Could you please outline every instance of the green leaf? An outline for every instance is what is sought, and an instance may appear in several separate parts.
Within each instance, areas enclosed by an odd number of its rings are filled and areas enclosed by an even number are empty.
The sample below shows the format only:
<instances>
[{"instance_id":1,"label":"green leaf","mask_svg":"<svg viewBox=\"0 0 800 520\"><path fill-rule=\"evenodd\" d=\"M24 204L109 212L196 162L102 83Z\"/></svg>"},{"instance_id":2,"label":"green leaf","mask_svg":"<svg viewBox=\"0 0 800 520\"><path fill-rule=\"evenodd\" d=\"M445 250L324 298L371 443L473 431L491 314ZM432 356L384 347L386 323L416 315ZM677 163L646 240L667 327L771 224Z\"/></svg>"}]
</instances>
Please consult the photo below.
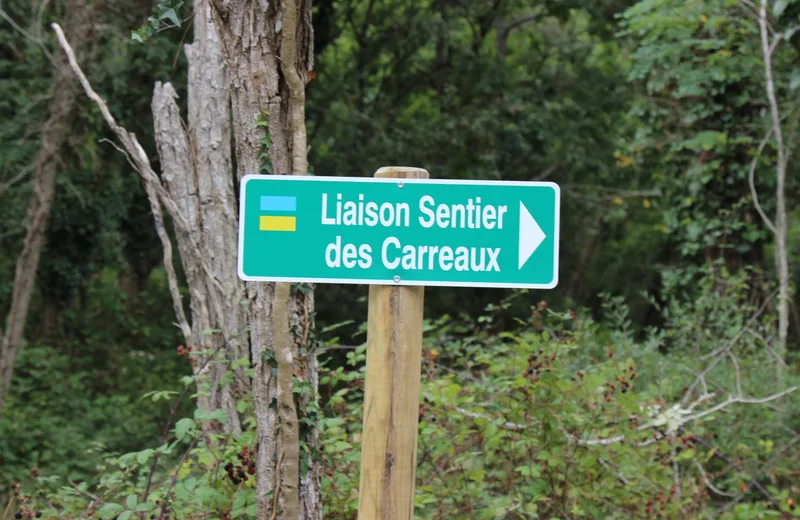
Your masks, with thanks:
<instances>
[{"instance_id":1,"label":"green leaf","mask_svg":"<svg viewBox=\"0 0 800 520\"><path fill-rule=\"evenodd\" d=\"M676 458L675 460L679 461L684 460L688 460L694 458L695 454L695 453L694 449L689 449L683 450Z\"/></svg>"},{"instance_id":2,"label":"green leaf","mask_svg":"<svg viewBox=\"0 0 800 520\"><path fill-rule=\"evenodd\" d=\"M181 26L181 21L175 10L171 8L164 11L158 18L162 20L166 18L176 26L179 27Z\"/></svg>"},{"instance_id":3,"label":"green leaf","mask_svg":"<svg viewBox=\"0 0 800 520\"><path fill-rule=\"evenodd\" d=\"M156 506L155 504L147 502L146 502L138 504L135 508L135 511L140 512L145 512L153 510Z\"/></svg>"},{"instance_id":4,"label":"green leaf","mask_svg":"<svg viewBox=\"0 0 800 520\"><path fill-rule=\"evenodd\" d=\"M241 508L245 505L246 501L246 495L242 493L238 493L234 501L232 508L237 509Z\"/></svg>"},{"instance_id":5,"label":"green leaf","mask_svg":"<svg viewBox=\"0 0 800 520\"><path fill-rule=\"evenodd\" d=\"M450 401L454 400L458 395L462 388L459 384L451 383L443 389L443 393L445 398Z\"/></svg>"},{"instance_id":6,"label":"green leaf","mask_svg":"<svg viewBox=\"0 0 800 520\"><path fill-rule=\"evenodd\" d=\"M184 483L184 487L186 490L191 492L196 486L197 482L197 478L191 477L193 478L188 478Z\"/></svg>"},{"instance_id":7,"label":"green leaf","mask_svg":"<svg viewBox=\"0 0 800 520\"><path fill-rule=\"evenodd\" d=\"M249 517L255 517L257 513L257 504L253 504L249 505L245 510L245 514Z\"/></svg>"},{"instance_id":8,"label":"green leaf","mask_svg":"<svg viewBox=\"0 0 800 520\"><path fill-rule=\"evenodd\" d=\"M121 513L117 518L117 520L127 520L132 516L133 512L133 511L128 510Z\"/></svg>"},{"instance_id":9,"label":"green leaf","mask_svg":"<svg viewBox=\"0 0 800 520\"><path fill-rule=\"evenodd\" d=\"M99 516L104 518L107 517L111 517L115 516L121 512L124 511L124 507L118 504L114 503L106 503L98 510Z\"/></svg>"},{"instance_id":10,"label":"green leaf","mask_svg":"<svg viewBox=\"0 0 800 520\"><path fill-rule=\"evenodd\" d=\"M219 409L213 411L209 413L204 412L201 408L197 408L195 412L194 416L196 420L205 421L210 421L214 420L224 424L227 420L224 410Z\"/></svg>"},{"instance_id":11,"label":"green leaf","mask_svg":"<svg viewBox=\"0 0 800 520\"><path fill-rule=\"evenodd\" d=\"M788 5L788 0L776 0L773 5L772 10L774 16L779 18L785 10Z\"/></svg>"},{"instance_id":12,"label":"green leaf","mask_svg":"<svg viewBox=\"0 0 800 520\"><path fill-rule=\"evenodd\" d=\"M482 469L478 468L474 469L469 472L469 476L470 480L472 480L476 482L481 482L484 480L486 472Z\"/></svg>"},{"instance_id":13,"label":"green leaf","mask_svg":"<svg viewBox=\"0 0 800 520\"><path fill-rule=\"evenodd\" d=\"M138 502L138 497L134 494L130 494L126 499L126 504L129 509L134 509L136 506Z\"/></svg>"},{"instance_id":14,"label":"green leaf","mask_svg":"<svg viewBox=\"0 0 800 520\"><path fill-rule=\"evenodd\" d=\"M154 451L153 449L146 449L136 454L136 458L137 462L141 465L145 464L152 455L153 455Z\"/></svg>"},{"instance_id":15,"label":"green leaf","mask_svg":"<svg viewBox=\"0 0 800 520\"><path fill-rule=\"evenodd\" d=\"M189 431L195 429L195 423L193 419L187 418L183 418L176 423L175 428L175 434L178 440L182 439L187 435Z\"/></svg>"}]
</instances>

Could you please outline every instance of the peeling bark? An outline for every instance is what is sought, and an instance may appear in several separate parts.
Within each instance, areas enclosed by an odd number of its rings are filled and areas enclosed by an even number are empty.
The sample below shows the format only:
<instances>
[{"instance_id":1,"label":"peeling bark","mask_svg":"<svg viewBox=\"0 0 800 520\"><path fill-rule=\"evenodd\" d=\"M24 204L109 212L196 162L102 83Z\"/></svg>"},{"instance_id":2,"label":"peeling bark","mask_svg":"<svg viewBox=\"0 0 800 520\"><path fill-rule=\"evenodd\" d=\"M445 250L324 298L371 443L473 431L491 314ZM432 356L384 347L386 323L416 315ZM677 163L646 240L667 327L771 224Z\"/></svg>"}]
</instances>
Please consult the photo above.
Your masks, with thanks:
<instances>
[{"instance_id":1,"label":"peeling bark","mask_svg":"<svg viewBox=\"0 0 800 520\"><path fill-rule=\"evenodd\" d=\"M236 275L237 219L230 151L229 101L227 79L218 37L210 17L210 9L206 2L198 2L194 14L195 37L193 44L185 47L188 63L188 128L184 128L176 101L177 95L170 84L156 83L152 105L164 185L185 218L189 229L177 232L177 240L191 298L191 337L186 340L195 348L218 353L193 356L194 373L203 377L201 385L208 385L208 395L201 398L201 406L209 410L224 409L227 419L226 430L241 434L241 421L235 408L236 400L248 392L250 385L243 368L236 369L233 383L222 385L228 367L213 360L223 356L230 363L249 356L245 333L246 313L240 302L244 299L244 285ZM198 241L211 271L211 277L206 273L198 257L193 254L192 236ZM215 330L211 335L202 331Z\"/></svg>"},{"instance_id":2,"label":"peeling bark","mask_svg":"<svg viewBox=\"0 0 800 520\"><path fill-rule=\"evenodd\" d=\"M23 345L24 331L31 298L34 290L41 251L44 245L48 219L53 201L55 179L60 151L68 135L69 129L68 123L75 109L75 96L73 86L60 83L71 78L68 59L62 55L57 58L54 76L58 81L54 85L52 98L49 105L50 117L44 125L41 135L41 147L35 159L35 171L33 179L33 191L28 210L26 236L16 266L10 306L0 349L0 417L4 407L11 382L14 365ZM91 22L84 0L70 0L67 5L65 27L71 38L82 47L88 46Z\"/></svg>"},{"instance_id":3,"label":"peeling bark","mask_svg":"<svg viewBox=\"0 0 800 520\"><path fill-rule=\"evenodd\" d=\"M262 172L263 139L268 135L270 143L269 154L272 171L281 174L307 174L307 152L304 110L307 72L313 66L313 35L310 0L212 0L214 19L228 64L238 177ZM250 347L255 370L253 389L258 431L257 477L258 519L321 519L319 469L308 459L308 473L299 476L300 456L309 457L317 442L317 432L313 427L301 440L291 431L308 404L316 399L317 383L316 355L307 343L313 314L313 292L293 290L289 286L261 283L247 283L247 291L250 302ZM285 386L294 379L312 382L313 395L300 395L295 404ZM273 378L271 362L274 358L278 363L278 374ZM267 494L275 491L277 501L272 501ZM300 442L306 443L307 451L300 450ZM267 133L263 125L256 124L261 120L266 120ZM289 337L282 335L285 325ZM280 423L282 435L276 433Z\"/></svg>"}]
</instances>

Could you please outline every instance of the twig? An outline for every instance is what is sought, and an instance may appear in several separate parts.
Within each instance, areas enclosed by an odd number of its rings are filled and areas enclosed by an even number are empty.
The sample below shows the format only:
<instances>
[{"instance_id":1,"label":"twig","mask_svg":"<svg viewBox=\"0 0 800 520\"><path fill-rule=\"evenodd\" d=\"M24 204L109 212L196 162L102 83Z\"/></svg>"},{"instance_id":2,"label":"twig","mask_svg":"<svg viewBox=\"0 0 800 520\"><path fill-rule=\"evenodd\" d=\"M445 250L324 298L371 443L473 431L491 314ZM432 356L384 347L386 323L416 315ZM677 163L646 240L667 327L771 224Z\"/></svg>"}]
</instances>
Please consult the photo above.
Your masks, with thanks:
<instances>
[{"instance_id":1,"label":"twig","mask_svg":"<svg viewBox=\"0 0 800 520\"><path fill-rule=\"evenodd\" d=\"M277 516L278 509L278 499L280 491L281 481L281 477L280 473L281 467L284 457L284 453L282 450L279 458L278 463L276 467L276 477L274 489L273 500L273 511L270 520L275 520Z\"/></svg>"},{"instance_id":2,"label":"twig","mask_svg":"<svg viewBox=\"0 0 800 520\"><path fill-rule=\"evenodd\" d=\"M701 475L703 481L706 486L717 495L733 498L737 496L736 494L732 493L727 493L722 491L713 485L709 479L702 465L695 459L695 464Z\"/></svg>"},{"instance_id":3,"label":"twig","mask_svg":"<svg viewBox=\"0 0 800 520\"><path fill-rule=\"evenodd\" d=\"M777 510L779 512L783 513L784 518L790 519L790 516L786 513L781 511L781 506L777 501L757 480L753 479L750 483L756 487L762 494ZM714 449L713 456L723 460L739 472L744 474L748 474L737 464L732 460L726 456L718 449ZM695 441L700 443L710 449L713 447L700 438L695 437Z\"/></svg>"},{"instance_id":4,"label":"twig","mask_svg":"<svg viewBox=\"0 0 800 520\"><path fill-rule=\"evenodd\" d=\"M786 363L769 344L769 341L765 338L759 333L751 329L747 329L748 333L753 336L757 339L761 341L765 349L771 354L775 357L779 364L784 368L788 368L788 365Z\"/></svg>"},{"instance_id":5,"label":"twig","mask_svg":"<svg viewBox=\"0 0 800 520\"><path fill-rule=\"evenodd\" d=\"M169 431L175 412L189 389L189 385L186 385L174 405L170 407L170 412L162 432L160 443L161 446L166 442ZM152 483L152 479L154 475L157 464L161 454L160 452L156 452L153 459L148 475L144 492L141 501L146 502L148 498Z\"/></svg>"},{"instance_id":6,"label":"twig","mask_svg":"<svg viewBox=\"0 0 800 520\"><path fill-rule=\"evenodd\" d=\"M679 428L686 424L690 423L714 413L734 404L762 404L776 400L797 390L800 386L793 386L775 394L763 398L731 397L720 403L702 411L694 414L683 417L678 419L676 428ZM615 436L603 439L573 439L581 445L588 446L609 445L626 440L624 435ZM653 420L636 428L636 431L643 431L657 427ZM634 446L639 447L648 445L658 441L655 439L651 439L638 443L630 443Z\"/></svg>"},{"instance_id":7,"label":"twig","mask_svg":"<svg viewBox=\"0 0 800 520\"><path fill-rule=\"evenodd\" d=\"M482 419L494 422L495 419L488 415L477 412L470 411L457 406L452 408L465 416L474 419ZM497 426L501 428L512 431L525 431L531 428L532 424L525 424L509 422L505 422ZM427 401L435 401L429 393L425 392L424 391L423 396Z\"/></svg>"},{"instance_id":8,"label":"twig","mask_svg":"<svg viewBox=\"0 0 800 520\"><path fill-rule=\"evenodd\" d=\"M186 385L173 406L170 407L170 413L163 429L160 444L162 445L166 442L173 419L178 408L185 397L190 387L189 385ZM198 373L202 373L207 365L213 360L216 354L227 347L232 339L232 338L223 338L223 342L217 346L213 353L206 357L198 366ZM141 501L145 502L148 498L157 463L161 455L160 451L156 453L150 468L143 497ZM237 337L235 333L233 337ZM210 443L207 444L211 447Z\"/></svg>"},{"instance_id":9,"label":"twig","mask_svg":"<svg viewBox=\"0 0 800 520\"><path fill-rule=\"evenodd\" d=\"M691 415L680 421L681 425L700 419L724 408L732 404L763 404L777 399L795 391L800 387L794 386L783 391L764 398L756 398L730 397L726 400L710 408L696 414Z\"/></svg>"},{"instance_id":10,"label":"twig","mask_svg":"<svg viewBox=\"0 0 800 520\"><path fill-rule=\"evenodd\" d=\"M754 19L758 20L759 16L758 11L758 6L751 0L740 0L741 3L750 8L748 12ZM767 25L770 33L774 35L775 31L771 23L767 19Z\"/></svg>"},{"instance_id":11,"label":"twig","mask_svg":"<svg viewBox=\"0 0 800 520\"><path fill-rule=\"evenodd\" d=\"M611 467L611 465L602 458L598 458L598 462L604 467L608 470L613 472L617 478L622 484L627 486L630 483L628 479L618 471Z\"/></svg>"},{"instance_id":12,"label":"twig","mask_svg":"<svg viewBox=\"0 0 800 520\"><path fill-rule=\"evenodd\" d=\"M672 467L673 471L673 484L675 492L674 499L675 504L680 504L682 501L682 494L680 480L680 471L676 457L676 451L675 446L672 446L670 452L671 450Z\"/></svg>"},{"instance_id":13,"label":"twig","mask_svg":"<svg viewBox=\"0 0 800 520\"><path fill-rule=\"evenodd\" d=\"M727 504L720 510L717 512L721 515L726 511L745 498L746 494L750 487L754 485L754 481L767 470L772 469L773 467L773 463L783 458L785 453L800 441L800 436L793 430L788 430L795 438L780 449L776 451L769 461L762 465L762 468L750 475L751 479L745 488L743 492L737 495L735 499Z\"/></svg>"},{"instance_id":14,"label":"twig","mask_svg":"<svg viewBox=\"0 0 800 520\"><path fill-rule=\"evenodd\" d=\"M4 511L2 519L4 519L9 518L8 514L10 510L13 503L14 503L15 499L14 495L12 494L6 507Z\"/></svg>"},{"instance_id":15,"label":"twig","mask_svg":"<svg viewBox=\"0 0 800 520\"><path fill-rule=\"evenodd\" d=\"M70 66L82 85L86 94L98 107L107 123L120 140L124 147L133 158L144 181L144 186L150 202L159 238L162 243L164 267L167 273L169 287L174 309L182 332L188 343L191 337L191 329L185 315L172 259L172 249L170 240L164 228L163 217L157 194L158 189L161 185L152 169L148 158L135 136L117 124L106 103L94 90L76 60L74 53L61 28L57 23L50 24L56 34L60 44L67 56Z\"/></svg>"},{"instance_id":16,"label":"twig","mask_svg":"<svg viewBox=\"0 0 800 520\"><path fill-rule=\"evenodd\" d=\"M58 68L53 57L48 50L42 41L42 40L35 37L29 33L16 22L6 11L2 9L2 5L0 5L0 16L5 20L17 31L27 39L39 46L56 71Z\"/></svg>"},{"instance_id":17,"label":"twig","mask_svg":"<svg viewBox=\"0 0 800 520\"><path fill-rule=\"evenodd\" d=\"M202 249L195 236L191 233L192 229L182 212L158 179L146 154L135 135L119 125L111 114L106 103L94 90L77 62L73 51L65 37L61 27L56 23L51 24L55 32L60 44L67 55L71 68L80 81L86 94L98 107L107 123L134 160L134 167L143 179L146 189L149 185L169 213L178 228L186 234L197 257L210 283L222 292L225 292L221 283L210 266Z\"/></svg>"},{"instance_id":18,"label":"twig","mask_svg":"<svg viewBox=\"0 0 800 520\"><path fill-rule=\"evenodd\" d=\"M701 379L705 377L723 358L722 354L731 349L744 333L751 324L757 320L767 307L776 293L774 290L773 293L765 300L757 311L741 329L737 333L731 341L725 346L718 349L713 352L702 357L701 360L704 360L710 357L716 356L716 358L703 370L689 387L681 400L681 404L685 405L694 390Z\"/></svg>"},{"instance_id":19,"label":"twig","mask_svg":"<svg viewBox=\"0 0 800 520\"><path fill-rule=\"evenodd\" d=\"M166 491L160 513L160 519L165 517L166 510L170 502L169 498L170 494L176 483L183 464L190 453L192 451L200 436L198 435L193 438L188 448L182 457L174 471L174 474L169 486Z\"/></svg>"},{"instance_id":20,"label":"twig","mask_svg":"<svg viewBox=\"0 0 800 520\"><path fill-rule=\"evenodd\" d=\"M743 394L741 383L741 373L739 364L737 359L733 352L729 350L727 354L731 361L734 366L735 383L737 392L737 396L741 397Z\"/></svg>"},{"instance_id":21,"label":"twig","mask_svg":"<svg viewBox=\"0 0 800 520\"><path fill-rule=\"evenodd\" d=\"M760 143L756 153L754 156L749 169L748 179L751 195L756 209L763 221L773 234L777 234L777 231L772 221L763 210L759 201L754 179L755 170L759 158L764 148L772 134L773 130L770 129Z\"/></svg>"},{"instance_id":22,"label":"twig","mask_svg":"<svg viewBox=\"0 0 800 520\"><path fill-rule=\"evenodd\" d=\"M498 516L496 518L500 519L504 518L511 513L512 513L517 510L521 507L521 503L520 501L503 512Z\"/></svg>"},{"instance_id":23,"label":"twig","mask_svg":"<svg viewBox=\"0 0 800 520\"><path fill-rule=\"evenodd\" d=\"M425 363L447 372L458 376L470 381L477 383L482 383L481 379L474 376L465 371L461 371L450 368L440 364L430 359L422 358Z\"/></svg>"},{"instance_id":24,"label":"twig","mask_svg":"<svg viewBox=\"0 0 800 520\"><path fill-rule=\"evenodd\" d=\"M716 393L712 392L708 394L707 392L702 395L695 401L689 405L685 410L692 412L698 405L707 400L715 397Z\"/></svg>"},{"instance_id":25,"label":"twig","mask_svg":"<svg viewBox=\"0 0 800 520\"><path fill-rule=\"evenodd\" d=\"M21 180L29 173L34 169L32 164L20 169L22 170L15 176L9 180L1 184L0 185L0 195L1 195L15 184Z\"/></svg>"}]
</instances>

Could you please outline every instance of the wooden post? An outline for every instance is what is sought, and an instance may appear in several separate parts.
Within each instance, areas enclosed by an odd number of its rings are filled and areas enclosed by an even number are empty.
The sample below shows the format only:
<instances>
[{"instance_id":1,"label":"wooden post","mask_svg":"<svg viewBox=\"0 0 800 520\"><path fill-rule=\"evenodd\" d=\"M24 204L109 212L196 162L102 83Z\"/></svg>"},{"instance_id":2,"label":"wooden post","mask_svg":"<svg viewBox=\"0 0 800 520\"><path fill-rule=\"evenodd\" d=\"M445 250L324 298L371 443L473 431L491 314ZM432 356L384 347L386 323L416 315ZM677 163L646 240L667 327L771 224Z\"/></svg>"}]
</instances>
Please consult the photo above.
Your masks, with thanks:
<instances>
[{"instance_id":1,"label":"wooden post","mask_svg":"<svg viewBox=\"0 0 800 520\"><path fill-rule=\"evenodd\" d=\"M366 376L363 419L362 450L358 520L412 520L414 506L418 415L420 392L424 287L371 285L369 289ZM428 178L429 174L425 169L403 167L384 167L376 171L375 178Z\"/></svg>"}]
</instances>

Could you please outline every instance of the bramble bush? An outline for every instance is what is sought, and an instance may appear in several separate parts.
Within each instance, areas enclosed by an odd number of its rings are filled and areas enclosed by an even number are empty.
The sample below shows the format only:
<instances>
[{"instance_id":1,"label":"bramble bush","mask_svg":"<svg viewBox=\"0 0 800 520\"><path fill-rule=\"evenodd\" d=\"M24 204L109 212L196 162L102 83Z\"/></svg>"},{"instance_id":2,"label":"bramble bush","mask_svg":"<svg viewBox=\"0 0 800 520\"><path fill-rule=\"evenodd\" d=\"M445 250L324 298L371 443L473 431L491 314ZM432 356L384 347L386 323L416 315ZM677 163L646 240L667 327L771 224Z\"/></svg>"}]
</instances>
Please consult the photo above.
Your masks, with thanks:
<instances>
[{"instance_id":1,"label":"bramble bush","mask_svg":"<svg viewBox=\"0 0 800 520\"><path fill-rule=\"evenodd\" d=\"M583 312L550 309L545 301L534 304L512 332L496 330L499 317L531 294L519 291L499 305L490 305L477 321L447 315L426 323L419 428L416 517L428 519L718 518L723 519L789 518L795 515L800 437L797 432L795 374L779 365L769 347L774 324L768 308L751 306L748 273L731 274L714 264L691 276L680 273L666 276L661 298L652 301L660 310L663 325L644 332L633 331L623 299L603 294L605 317L597 322ZM193 417L170 418L162 442L151 449L106 458L84 482L64 481L40 469L21 485L3 520L14 513L104 518L255 518L256 500L250 462L255 439L252 420L237 438L207 427L225 416L198 410ZM357 516L365 347L344 347L336 339L320 344L322 413L320 425L325 517L351 520ZM187 375L183 395L159 391L148 396L151 401L169 400L172 411L195 390L197 380ZM347 348L346 363L337 365L333 353ZM241 413L253 410L247 395L239 403Z\"/></svg>"},{"instance_id":2,"label":"bramble bush","mask_svg":"<svg viewBox=\"0 0 800 520\"><path fill-rule=\"evenodd\" d=\"M759 318L747 303L746 275L730 276L718 267L706 269L699 280L668 276L664 288L677 295L687 282L693 284L701 296L690 300L677 296L661 309L665 324L638 341L630 328L625 305L619 298L604 297L608 322L602 326L583 314L550 311L545 301L531 308L531 317L514 333L492 331L492 316L482 317L477 325L464 321L458 326L448 315L428 325L425 344L417 480L416 515L420 518L769 518L792 512L791 483L797 476L797 436L773 404L792 410L787 397L763 403L748 402L777 392L774 360L757 339L769 329L769 318ZM326 459L326 513L332 518L354 518L357 506L359 432L361 427L362 373L339 368L327 377L345 386L330 399L330 417L325 419ZM715 361L716 349L729 345L728 364L712 366L693 390L689 390L699 374ZM349 355L351 367L363 366L365 355L363 347Z\"/></svg>"}]
</instances>

